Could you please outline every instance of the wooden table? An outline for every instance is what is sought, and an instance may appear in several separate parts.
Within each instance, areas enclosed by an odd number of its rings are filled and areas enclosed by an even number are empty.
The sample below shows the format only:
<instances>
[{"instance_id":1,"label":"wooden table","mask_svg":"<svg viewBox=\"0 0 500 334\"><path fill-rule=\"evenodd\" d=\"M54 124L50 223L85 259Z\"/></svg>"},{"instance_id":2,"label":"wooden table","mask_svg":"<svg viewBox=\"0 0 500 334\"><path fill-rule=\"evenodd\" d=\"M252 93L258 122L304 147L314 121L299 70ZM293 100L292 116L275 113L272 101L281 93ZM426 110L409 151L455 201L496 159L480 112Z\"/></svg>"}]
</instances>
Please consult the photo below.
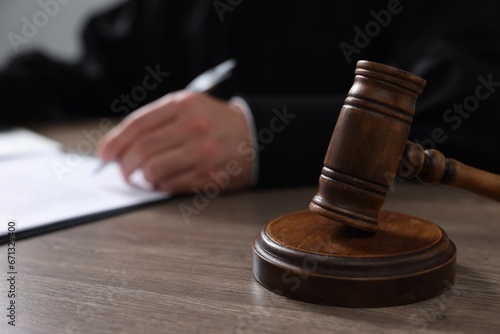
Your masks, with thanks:
<instances>
[{"instance_id":1,"label":"wooden table","mask_svg":"<svg viewBox=\"0 0 500 334\"><path fill-rule=\"evenodd\" d=\"M252 276L252 239L269 220L291 211L305 209L316 191L315 187L242 192L218 197L210 201L207 207L186 221L180 213L179 204L193 205L193 197L177 199L119 216L24 240L17 243L16 328L7 325L7 247L0 246L2 256L0 281L1 333L406 333L500 333L500 204L464 192L440 187L425 187L413 184L402 184L387 199L386 208L418 216L438 223L458 246L458 269L456 286L434 299L414 304L389 308L353 309L307 304L279 296L262 287ZM81 132L54 130L50 128L37 128L57 139L65 138L73 144L81 139ZM72 130L86 128L80 124Z\"/></svg>"}]
</instances>

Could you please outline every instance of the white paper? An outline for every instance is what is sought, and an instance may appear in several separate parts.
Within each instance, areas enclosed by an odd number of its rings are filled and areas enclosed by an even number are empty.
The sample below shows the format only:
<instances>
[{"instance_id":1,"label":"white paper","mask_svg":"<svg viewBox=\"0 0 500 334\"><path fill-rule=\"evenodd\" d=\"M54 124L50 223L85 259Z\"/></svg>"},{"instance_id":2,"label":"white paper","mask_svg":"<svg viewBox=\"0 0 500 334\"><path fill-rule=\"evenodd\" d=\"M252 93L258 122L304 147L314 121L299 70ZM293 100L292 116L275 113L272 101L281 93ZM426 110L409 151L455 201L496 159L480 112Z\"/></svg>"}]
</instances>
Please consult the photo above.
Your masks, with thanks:
<instances>
[{"instance_id":1,"label":"white paper","mask_svg":"<svg viewBox=\"0 0 500 334\"><path fill-rule=\"evenodd\" d=\"M16 231L19 232L79 217L150 202L169 197L169 195L162 192L153 191L145 179L138 173L132 176L132 184L127 183L121 175L117 164L110 164L97 174L93 173L101 162L95 157L64 153L54 153L27 157L27 156L0 161L0 236L7 234L7 220L16 220Z\"/></svg>"},{"instance_id":2,"label":"white paper","mask_svg":"<svg viewBox=\"0 0 500 334\"><path fill-rule=\"evenodd\" d=\"M53 153L59 151L61 147L61 144L51 139L26 129L20 128L9 129L0 131L0 159L10 158L14 158L22 154L28 154L36 152L42 152L46 153L49 152Z\"/></svg>"}]
</instances>

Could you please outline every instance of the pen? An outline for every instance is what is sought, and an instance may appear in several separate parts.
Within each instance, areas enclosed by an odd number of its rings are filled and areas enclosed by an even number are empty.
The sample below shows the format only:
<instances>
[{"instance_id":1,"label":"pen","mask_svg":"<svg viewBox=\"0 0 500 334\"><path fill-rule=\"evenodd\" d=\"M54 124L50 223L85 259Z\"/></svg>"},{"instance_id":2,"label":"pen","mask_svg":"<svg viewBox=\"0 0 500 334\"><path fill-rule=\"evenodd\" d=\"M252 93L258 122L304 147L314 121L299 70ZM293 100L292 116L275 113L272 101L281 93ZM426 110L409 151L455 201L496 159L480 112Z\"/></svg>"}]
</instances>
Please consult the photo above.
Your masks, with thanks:
<instances>
[{"instance_id":1,"label":"pen","mask_svg":"<svg viewBox=\"0 0 500 334\"><path fill-rule=\"evenodd\" d=\"M196 77L186 86L185 90L196 92L208 92L210 91L222 82L226 80L231 76L232 72L236 65L236 61L233 59L228 59L222 63L204 72ZM101 162L101 164L95 169L93 173L96 174L102 170L107 164L106 162Z\"/></svg>"}]
</instances>

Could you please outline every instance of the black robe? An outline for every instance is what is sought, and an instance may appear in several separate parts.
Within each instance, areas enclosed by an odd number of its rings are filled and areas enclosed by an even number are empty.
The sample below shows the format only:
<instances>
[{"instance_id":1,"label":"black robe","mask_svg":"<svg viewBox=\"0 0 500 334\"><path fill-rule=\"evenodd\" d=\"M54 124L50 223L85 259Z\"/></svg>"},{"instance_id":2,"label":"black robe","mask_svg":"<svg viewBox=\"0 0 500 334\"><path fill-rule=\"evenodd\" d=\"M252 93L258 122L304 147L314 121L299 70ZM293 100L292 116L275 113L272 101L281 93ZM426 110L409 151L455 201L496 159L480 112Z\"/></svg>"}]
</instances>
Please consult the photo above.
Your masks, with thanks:
<instances>
[{"instance_id":1,"label":"black robe","mask_svg":"<svg viewBox=\"0 0 500 334\"><path fill-rule=\"evenodd\" d=\"M356 61L362 59L377 61L412 72L427 79L427 86L419 100L410 139L417 139L427 148L434 145L448 156L493 172L500 172L500 109L500 3L494 0L458 1L396 1L342 1L178 0L130 0L106 13L95 17L88 22L83 35L85 51L80 61L71 64L49 59L41 54L30 54L15 58L0 74L1 122L18 123L22 121L86 115L123 116L137 107L158 98L168 92L181 89L199 73L229 58L237 59L238 65L232 78L212 93L225 99L235 95L243 96L251 108L259 136L259 186L271 186L313 184L317 182L328 143L345 96L352 83ZM268 131L272 118L286 110L290 117L287 124L278 131ZM154 71L164 73L144 89L144 78ZM441 133L439 141L432 138L435 131Z\"/></svg>"}]
</instances>

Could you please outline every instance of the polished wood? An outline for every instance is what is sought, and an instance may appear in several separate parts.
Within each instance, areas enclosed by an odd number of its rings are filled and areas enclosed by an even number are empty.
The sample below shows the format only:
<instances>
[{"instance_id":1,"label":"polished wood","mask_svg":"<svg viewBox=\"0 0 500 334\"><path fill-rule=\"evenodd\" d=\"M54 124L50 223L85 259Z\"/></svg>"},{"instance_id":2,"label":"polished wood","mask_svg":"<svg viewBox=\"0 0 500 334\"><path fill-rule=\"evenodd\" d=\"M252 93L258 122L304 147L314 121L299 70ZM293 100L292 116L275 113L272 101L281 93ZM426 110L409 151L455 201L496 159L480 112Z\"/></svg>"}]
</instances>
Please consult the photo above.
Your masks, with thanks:
<instances>
[{"instance_id":1,"label":"polished wood","mask_svg":"<svg viewBox=\"0 0 500 334\"><path fill-rule=\"evenodd\" d=\"M438 223L453 240L459 249L456 281L453 287L435 298L412 304L387 308L344 308L311 304L282 297L261 286L252 276L252 239L270 219L301 208L305 209L316 191L316 187L246 192L217 197L187 225L178 209L179 204L192 205L192 197L182 198L123 215L20 241L17 245L19 317L16 328L10 328L4 319L0 319L0 333L89 333L111 334L120 333L239 333L243 334L262 333L346 333L401 334L438 333L497 333L500 326L500 208L496 203L468 193L442 187L426 187L415 184L401 184L394 193L389 192L385 207L389 210L402 211ZM6 308L6 259L1 263L0 306ZM6 257L7 245L2 245L0 253Z\"/></svg>"},{"instance_id":2,"label":"polished wood","mask_svg":"<svg viewBox=\"0 0 500 334\"><path fill-rule=\"evenodd\" d=\"M356 66L354 82L343 105L327 151L319 181L318 191L309 205L310 213L302 211L272 220L255 239L253 250L254 257L253 274L262 285L279 294L296 299L321 304L354 307L383 307L415 302L433 297L452 286L455 274L456 248L444 232L430 222L402 214L380 211L398 170L405 177L416 177L424 183L441 183L463 188L498 200L500 196L500 177L474 169L452 160L446 160L442 154L434 150L424 152L423 148L410 142L405 146L415 110L415 104L425 85L425 80L413 74L382 64L360 60ZM405 169L400 167L405 160L410 161Z\"/></svg>"},{"instance_id":3,"label":"polished wood","mask_svg":"<svg viewBox=\"0 0 500 334\"><path fill-rule=\"evenodd\" d=\"M366 61L359 61L356 66L354 82L343 105L330 142L319 181L318 192L311 201L310 210L338 222L367 231L376 231L378 227L378 213L393 182L410 130L417 98L422 92L426 81L413 74L382 64Z\"/></svg>"},{"instance_id":4,"label":"polished wood","mask_svg":"<svg viewBox=\"0 0 500 334\"><path fill-rule=\"evenodd\" d=\"M179 204L193 205L193 197L181 198L118 216L20 241L16 246L18 269L17 302L19 313L15 329L8 326L5 318L0 323L0 333L271 333L362 333L385 334L440 333L497 333L500 326L500 241L500 206L496 203L471 194L442 187L425 187L407 182L388 193L385 209L400 211L437 223L452 238L459 249L455 285L436 298L412 304L387 308L343 308L306 303L282 297L261 286L252 276L251 240L269 220L290 212L306 208L317 187L252 191L220 196L211 200L208 205L188 222L180 215ZM81 131L97 128L96 122L61 124L38 124L31 127L74 148L85 137ZM7 307L7 285L0 284L0 307ZM3 261L1 278L6 278L7 263ZM7 254L7 245L1 245L0 254Z\"/></svg>"},{"instance_id":5,"label":"polished wood","mask_svg":"<svg viewBox=\"0 0 500 334\"><path fill-rule=\"evenodd\" d=\"M270 290L294 299L320 304L350 307L370 307L391 306L411 303L433 297L445 291L453 284L455 276L456 248L444 231L430 222L411 216L382 210L379 215L380 227L378 233L370 233L358 230L345 225L332 223L330 219L308 211L301 211L283 216L272 221L261 232L254 241L253 273L257 280Z\"/></svg>"},{"instance_id":6,"label":"polished wood","mask_svg":"<svg viewBox=\"0 0 500 334\"><path fill-rule=\"evenodd\" d=\"M417 178L420 182L431 185L438 183L449 186L466 190L491 199L500 202L500 176L477 169L452 159L446 159L442 153L435 149L425 150L421 145L408 141L398 170L399 175L408 179Z\"/></svg>"},{"instance_id":7,"label":"polished wood","mask_svg":"<svg viewBox=\"0 0 500 334\"><path fill-rule=\"evenodd\" d=\"M179 204L193 205L193 197L181 198L118 216L20 241L16 246L18 266L17 302L19 306L16 328L8 326L5 318L0 321L0 333L217 333L358 333L391 334L443 333L497 333L500 326L500 222L500 207L495 203L474 195L441 187L424 187L414 184L400 184L395 192L388 192L385 209L400 211L438 223L454 241L459 249L455 286L435 298L412 304L387 308L343 308L306 303L282 297L261 286L252 276L251 240L269 220L292 211L306 209L317 187L245 192L216 197L187 224L179 210ZM95 129L91 121L84 124L32 126L32 128L64 142L65 146L76 147L79 141L87 139L81 131ZM7 285L2 283L0 287L0 307L7 307ZM7 262L2 261L0 278L6 283ZM0 252L6 257L8 245L1 245Z\"/></svg>"},{"instance_id":8,"label":"polished wood","mask_svg":"<svg viewBox=\"0 0 500 334\"><path fill-rule=\"evenodd\" d=\"M329 218L336 222L345 224L361 230L376 232L378 228L378 214L397 173L404 178L416 178L423 183L430 184L440 183L472 192L500 202L500 176L471 167L452 159L446 159L443 154L436 150L424 151L422 147L407 140L415 109L415 104L425 85L425 80L413 74L385 65L368 61L359 61L356 66L354 82L343 105L330 142L319 181L318 192L312 200L309 207L311 211Z\"/></svg>"}]
</instances>

